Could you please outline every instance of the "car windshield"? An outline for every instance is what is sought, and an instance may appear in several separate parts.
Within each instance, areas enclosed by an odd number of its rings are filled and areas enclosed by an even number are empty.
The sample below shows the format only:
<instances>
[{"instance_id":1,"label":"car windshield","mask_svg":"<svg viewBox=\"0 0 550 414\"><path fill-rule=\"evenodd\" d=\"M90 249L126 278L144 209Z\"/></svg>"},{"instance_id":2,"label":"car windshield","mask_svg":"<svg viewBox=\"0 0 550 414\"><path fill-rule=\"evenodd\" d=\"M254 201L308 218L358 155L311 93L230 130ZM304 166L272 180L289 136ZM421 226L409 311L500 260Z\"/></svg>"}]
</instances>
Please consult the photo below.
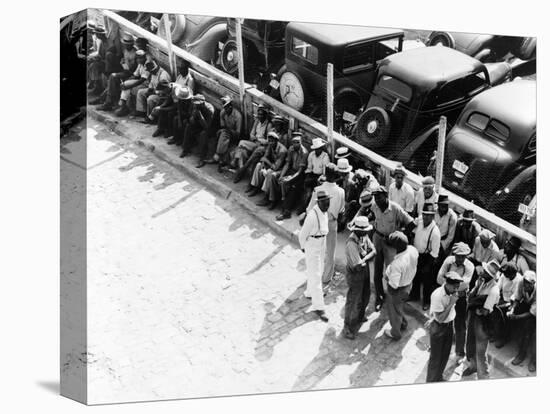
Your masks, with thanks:
<instances>
[{"instance_id":1,"label":"car windshield","mask_svg":"<svg viewBox=\"0 0 550 414\"><path fill-rule=\"evenodd\" d=\"M296 37L292 37L292 53L301 57L306 60L315 65L318 63L318 49L314 46Z\"/></svg>"},{"instance_id":2,"label":"car windshield","mask_svg":"<svg viewBox=\"0 0 550 414\"><path fill-rule=\"evenodd\" d=\"M344 74L350 73L355 71L369 68L375 65L377 61L381 60L390 55L400 51L400 37L395 37L397 38L388 39L377 42L367 41L357 44L353 44L346 46L344 53L343 64L343 70Z\"/></svg>"},{"instance_id":3,"label":"car windshield","mask_svg":"<svg viewBox=\"0 0 550 414\"><path fill-rule=\"evenodd\" d=\"M409 102L412 96L412 88L408 85L401 81L397 79L387 75L382 75L378 82L378 86L390 94L398 98L403 102Z\"/></svg>"}]
</instances>

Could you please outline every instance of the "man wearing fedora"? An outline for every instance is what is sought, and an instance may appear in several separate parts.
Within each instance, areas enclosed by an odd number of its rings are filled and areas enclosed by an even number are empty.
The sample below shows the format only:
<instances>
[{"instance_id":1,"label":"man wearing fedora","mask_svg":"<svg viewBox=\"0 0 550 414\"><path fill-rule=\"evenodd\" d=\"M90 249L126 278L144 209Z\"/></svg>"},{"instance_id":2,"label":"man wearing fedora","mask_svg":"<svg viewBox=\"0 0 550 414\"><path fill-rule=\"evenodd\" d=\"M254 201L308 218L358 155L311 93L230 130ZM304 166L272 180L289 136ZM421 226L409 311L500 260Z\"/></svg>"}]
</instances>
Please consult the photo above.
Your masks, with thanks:
<instances>
[{"instance_id":1,"label":"man wearing fedora","mask_svg":"<svg viewBox=\"0 0 550 414\"><path fill-rule=\"evenodd\" d=\"M467 296L474 272L474 265L467 257L470 253L470 248L464 243L460 242L453 245L452 250L452 255L448 256L443 262L439 270L437 277L437 284L442 286L445 282L445 275L450 272L457 273L462 279L457 292L458 298L455 308L456 312L456 316L454 320L455 338L455 353L457 365L461 363L465 356L466 331L467 313Z\"/></svg>"},{"instance_id":2,"label":"man wearing fedora","mask_svg":"<svg viewBox=\"0 0 550 414\"><path fill-rule=\"evenodd\" d=\"M326 248L324 270L322 280L324 284L328 284L333 278L335 271L335 262L337 235L338 217L344 212L345 206L345 194L343 189L336 184L339 174L336 164L330 163L325 167L325 173L326 181L322 184L314 189L308 206L306 209L307 213L313 208L317 200L317 192L321 191L327 193L330 197L330 205L328 211L328 226L329 230L326 241Z\"/></svg>"},{"instance_id":3,"label":"man wearing fedora","mask_svg":"<svg viewBox=\"0 0 550 414\"><path fill-rule=\"evenodd\" d=\"M467 331L466 354L468 362L468 367L463 371L462 376L469 376L477 371L478 379L485 379L489 378L489 369L487 355L490 331L492 327L488 316L492 312L494 307L499 301L499 293L497 280L500 267L499 263L495 261L482 264L483 271L475 286L468 296L468 322Z\"/></svg>"},{"instance_id":4,"label":"man wearing fedora","mask_svg":"<svg viewBox=\"0 0 550 414\"><path fill-rule=\"evenodd\" d=\"M517 268L519 273L523 275L526 271L530 270L527 262L524 256L519 253L519 250L521 246L521 240L515 236L511 236L505 243L503 249L499 252L500 258L500 263L503 267L505 264L510 262L515 264Z\"/></svg>"},{"instance_id":5,"label":"man wearing fedora","mask_svg":"<svg viewBox=\"0 0 550 414\"><path fill-rule=\"evenodd\" d=\"M389 200L387 190L384 186L380 186L372 191L374 198L374 203L371 208L374 215L374 229L373 242L377 252L374 263L374 282L376 293L375 311L379 311L383 305L385 296L383 284L383 276L384 268L392 261L395 254L395 249L389 242L389 235L404 228L407 233L411 233L415 225L413 218L409 215L396 203Z\"/></svg>"},{"instance_id":6,"label":"man wearing fedora","mask_svg":"<svg viewBox=\"0 0 550 414\"><path fill-rule=\"evenodd\" d=\"M402 336L402 332L407 329L408 323L404 315L403 307L412 287L412 283L416 272L418 261L418 252L414 246L408 245L408 238L402 231L394 231L388 237L388 241L394 250L395 254L386 269L384 277L386 281L387 301L387 308L391 329L385 330L384 334L388 337L394 340L399 340Z\"/></svg>"},{"instance_id":7,"label":"man wearing fedora","mask_svg":"<svg viewBox=\"0 0 550 414\"><path fill-rule=\"evenodd\" d=\"M273 179L269 181L267 185L274 186L280 186L281 198L283 202L281 214L276 217L277 222L278 221L290 218L291 212L297 201L303 193L304 187L304 172L307 166L307 161L308 151L302 144L302 136L301 132L295 131L292 135L292 145L288 150L285 164L279 176L277 182Z\"/></svg>"},{"instance_id":8,"label":"man wearing fedora","mask_svg":"<svg viewBox=\"0 0 550 414\"><path fill-rule=\"evenodd\" d=\"M425 326L428 328L430 339L430 354L427 371L427 377L426 382L438 382L444 380L443 375L446 366L448 362L453 340L453 321L456 315L455 306L458 299L457 291L463 282L462 278L457 272L450 271L444 274L444 284L433 291L431 295L430 306L430 318Z\"/></svg>"},{"instance_id":9,"label":"man wearing fedora","mask_svg":"<svg viewBox=\"0 0 550 414\"><path fill-rule=\"evenodd\" d=\"M193 139L198 146L199 152L199 161L196 167L200 168L204 166L206 157L209 151L213 151L213 141L210 137L213 135L212 126L214 114L214 108L212 104L208 103L203 94L195 94L191 100L192 110L185 131L183 140L181 158L185 157L190 151Z\"/></svg>"},{"instance_id":10,"label":"man wearing fedora","mask_svg":"<svg viewBox=\"0 0 550 414\"><path fill-rule=\"evenodd\" d=\"M233 99L227 95L221 98L222 104L222 109L220 112L220 128L216 134L216 150L212 159L206 160L207 163L218 163L218 169L220 172L222 168L228 161L230 143L236 143L240 137L242 129L242 117L241 112L234 108Z\"/></svg>"},{"instance_id":11,"label":"man wearing fedora","mask_svg":"<svg viewBox=\"0 0 550 414\"><path fill-rule=\"evenodd\" d=\"M285 146L279 142L279 136L274 130L268 133L268 146L265 154L257 164L256 164L249 187L246 191L249 197L253 197L261 191L265 192L264 199L256 204L259 206L269 206L270 210L274 210L280 197L279 187L271 184L277 181L282 169L287 154L287 150Z\"/></svg>"},{"instance_id":12,"label":"man wearing fedora","mask_svg":"<svg viewBox=\"0 0 550 414\"><path fill-rule=\"evenodd\" d=\"M142 116L145 118L144 123L156 123L151 117L153 109L161 103L161 96L157 93L161 82L166 85L172 82L171 75L158 64L155 60L151 59L146 65L147 69L150 74L149 82L147 88L138 89L136 100L136 116Z\"/></svg>"},{"instance_id":13,"label":"man wearing fedora","mask_svg":"<svg viewBox=\"0 0 550 414\"><path fill-rule=\"evenodd\" d=\"M368 218L371 222L375 218L371 208L374 202L374 198L371 191L367 190L364 190L359 197L359 208L353 218L349 221L347 226L349 231L351 225L357 217L363 216ZM374 230L372 226L371 225L371 230Z\"/></svg>"},{"instance_id":14,"label":"man wearing fedora","mask_svg":"<svg viewBox=\"0 0 550 414\"><path fill-rule=\"evenodd\" d=\"M335 152L335 159L337 160L343 158L348 158L351 154L350 150L346 147L342 146L343 147L338 147Z\"/></svg>"},{"instance_id":15,"label":"man wearing fedora","mask_svg":"<svg viewBox=\"0 0 550 414\"><path fill-rule=\"evenodd\" d=\"M346 281L348 288L346 298L343 335L347 338L354 340L362 324L365 320L365 312L369 302L370 296L370 280L369 261L377 254L374 246L368 236L368 233L372 228L367 217L363 216L359 216L351 224L350 229L351 233L346 243Z\"/></svg>"},{"instance_id":16,"label":"man wearing fedora","mask_svg":"<svg viewBox=\"0 0 550 414\"><path fill-rule=\"evenodd\" d=\"M435 287L435 276L434 265L439 254L440 246L440 232L434 220L435 214L435 208L433 203L424 203L423 206L421 219L419 220L415 230L414 245L419 253L418 265L411 293L410 300L419 300L420 296L421 284L422 286L422 294L423 310L428 310L431 293Z\"/></svg>"},{"instance_id":17,"label":"man wearing fedora","mask_svg":"<svg viewBox=\"0 0 550 414\"><path fill-rule=\"evenodd\" d=\"M326 236L328 233L328 219L327 212L330 202L330 196L321 190L317 195L317 200L316 204L308 213L298 236L300 246L305 255L306 264L307 284L304 295L312 300L312 305L311 309L317 314L322 321L329 322L324 310L325 306L323 297L322 278L324 254L326 242Z\"/></svg>"},{"instance_id":18,"label":"man wearing fedora","mask_svg":"<svg viewBox=\"0 0 550 414\"><path fill-rule=\"evenodd\" d=\"M118 108L115 112L115 115L120 116L124 116L130 113L130 101L132 97L135 97L139 89L145 88L150 78L150 74L147 69L146 64L146 55L145 51L140 49L136 51L136 62L137 64L136 69L129 78L123 81L120 86L121 91L120 94L120 98Z\"/></svg>"},{"instance_id":19,"label":"man wearing fedora","mask_svg":"<svg viewBox=\"0 0 550 414\"><path fill-rule=\"evenodd\" d=\"M414 190L411 185L405 182L404 179L407 174L402 164L398 164L393 172L393 180L388 189L389 199L399 205L409 214L413 214L415 203L415 195Z\"/></svg>"},{"instance_id":20,"label":"man wearing fedora","mask_svg":"<svg viewBox=\"0 0 550 414\"><path fill-rule=\"evenodd\" d=\"M427 176L422 179L422 188L416 192L415 199L415 203L416 207L415 212L416 217L420 217L422 215L423 207L424 203L431 203L435 205L438 199L438 195L435 191L435 181L433 177Z\"/></svg>"},{"instance_id":21,"label":"man wearing fedora","mask_svg":"<svg viewBox=\"0 0 550 414\"><path fill-rule=\"evenodd\" d=\"M326 142L320 138L316 137L312 139L312 144L310 148L310 152L307 159L307 166L304 175L304 191L302 205L298 212L298 213L302 213L309 201L314 188L318 186L318 180L325 172L326 165L328 165L330 161L329 155L326 151Z\"/></svg>"},{"instance_id":22,"label":"man wearing fedora","mask_svg":"<svg viewBox=\"0 0 550 414\"><path fill-rule=\"evenodd\" d=\"M129 33L124 33L119 41L123 44L122 57L120 60L120 71L110 74L107 83L107 88L104 94L104 101L102 106L97 109L105 111L112 111L117 103L120 96L120 86L121 82L129 78L136 69L138 64L136 54L137 50L134 46L134 37Z\"/></svg>"},{"instance_id":23,"label":"man wearing fedora","mask_svg":"<svg viewBox=\"0 0 550 414\"><path fill-rule=\"evenodd\" d=\"M267 144L267 133L273 128L268 116L269 112L268 106L259 103L254 121L247 140L240 140L233 154L231 162L231 167L237 170L234 179L235 183L239 182L244 176L248 168L255 164L264 155Z\"/></svg>"},{"instance_id":24,"label":"man wearing fedora","mask_svg":"<svg viewBox=\"0 0 550 414\"><path fill-rule=\"evenodd\" d=\"M449 208L449 198L447 194L439 194L437 201L437 208L435 216L435 222L441 233L441 248L438 262L441 263L446 256L450 253L450 249L454 241L457 222L457 216L453 209Z\"/></svg>"},{"instance_id":25,"label":"man wearing fedora","mask_svg":"<svg viewBox=\"0 0 550 414\"><path fill-rule=\"evenodd\" d=\"M472 209L466 209L458 220L456 226L454 243L460 242L464 242L471 248L473 248L474 241L481 231L481 227L475 219L474 213Z\"/></svg>"},{"instance_id":26,"label":"man wearing fedora","mask_svg":"<svg viewBox=\"0 0 550 414\"><path fill-rule=\"evenodd\" d=\"M105 68L105 59L106 55L107 41L105 28L101 26L96 26L92 32L92 46L87 57L88 63L89 82L88 89L94 94L100 94L103 90L103 81L102 79Z\"/></svg>"},{"instance_id":27,"label":"man wearing fedora","mask_svg":"<svg viewBox=\"0 0 550 414\"><path fill-rule=\"evenodd\" d=\"M190 89L186 86L180 86L176 85L173 89L175 108L175 113L172 122L172 126L173 138L168 141L168 145L175 145L182 146L184 138L185 130L189 122L193 107L192 101L193 95Z\"/></svg>"}]
</instances>

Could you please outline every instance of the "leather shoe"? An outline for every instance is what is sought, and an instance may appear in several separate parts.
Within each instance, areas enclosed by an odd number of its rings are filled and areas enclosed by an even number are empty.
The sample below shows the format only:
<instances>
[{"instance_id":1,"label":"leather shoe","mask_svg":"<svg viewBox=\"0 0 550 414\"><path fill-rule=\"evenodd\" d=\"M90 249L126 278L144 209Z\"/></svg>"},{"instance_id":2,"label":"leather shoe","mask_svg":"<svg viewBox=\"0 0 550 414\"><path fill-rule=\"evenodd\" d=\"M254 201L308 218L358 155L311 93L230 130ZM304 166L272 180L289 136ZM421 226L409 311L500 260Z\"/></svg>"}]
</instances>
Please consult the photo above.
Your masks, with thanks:
<instances>
[{"instance_id":1,"label":"leather shoe","mask_svg":"<svg viewBox=\"0 0 550 414\"><path fill-rule=\"evenodd\" d=\"M207 164L202 160L196 165L196 168L201 168Z\"/></svg>"},{"instance_id":2,"label":"leather shoe","mask_svg":"<svg viewBox=\"0 0 550 414\"><path fill-rule=\"evenodd\" d=\"M179 156L181 158L183 158L187 156L188 154L188 153L184 151L183 150Z\"/></svg>"},{"instance_id":3,"label":"leather shoe","mask_svg":"<svg viewBox=\"0 0 550 414\"><path fill-rule=\"evenodd\" d=\"M529 372L535 372L536 370L536 361L532 359L531 359L528 365L528 368Z\"/></svg>"},{"instance_id":4,"label":"leather shoe","mask_svg":"<svg viewBox=\"0 0 550 414\"><path fill-rule=\"evenodd\" d=\"M429 309L430 305L429 304L425 304L422 306L422 310L425 311L427 311Z\"/></svg>"},{"instance_id":5,"label":"leather shoe","mask_svg":"<svg viewBox=\"0 0 550 414\"><path fill-rule=\"evenodd\" d=\"M384 331L384 335L385 335L393 340L397 341L397 340L401 339L395 337L391 334L391 330L387 329L385 330Z\"/></svg>"},{"instance_id":6,"label":"leather shoe","mask_svg":"<svg viewBox=\"0 0 550 414\"><path fill-rule=\"evenodd\" d=\"M237 170L236 174L235 174L233 182L236 183L240 182L244 176L245 172L245 170L244 169L240 169L238 170Z\"/></svg>"},{"instance_id":7,"label":"leather shoe","mask_svg":"<svg viewBox=\"0 0 550 414\"><path fill-rule=\"evenodd\" d=\"M375 311L378 312L380 311L383 306L384 301L382 300L377 300L375 304Z\"/></svg>"},{"instance_id":8,"label":"leather shoe","mask_svg":"<svg viewBox=\"0 0 550 414\"><path fill-rule=\"evenodd\" d=\"M178 142L174 139L170 139L167 143L167 144L172 145L176 145L177 143Z\"/></svg>"},{"instance_id":9,"label":"leather shoe","mask_svg":"<svg viewBox=\"0 0 550 414\"><path fill-rule=\"evenodd\" d=\"M111 105L109 104L102 104L97 107L98 110L103 111L113 111L114 109L115 108Z\"/></svg>"},{"instance_id":10,"label":"leather shoe","mask_svg":"<svg viewBox=\"0 0 550 414\"><path fill-rule=\"evenodd\" d=\"M463 377L472 375L473 373L477 372L477 368L471 367L471 366L467 368L462 372L462 375Z\"/></svg>"},{"instance_id":11,"label":"leather shoe","mask_svg":"<svg viewBox=\"0 0 550 414\"><path fill-rule=\"evenodd\" d=\"M496 341L495 346L497 349L502 348L507 342L503 339L501 339Z\"/></svg>"},{"instance_id":12,"label":"leather shoe","mask_svg":"<svg viewBox=\"0 0 550 414\"><path fill-rule=\"evenodd\" d=\"M253 197L259 193L260 191L260 189L256 187L253 187L249 193L248 192L248 197Z\"/></svg>"},{"instance_id":13,"label":"leather shoe","mask_svg":"<svg viewBox=\"0 0 550 414\"><path fill-rule=\"evenodd\" d=\"M291 216L290 212L286 211L283 211L280 215L276 216L276 220L279 221L286 220L284 219L289 219Z\"/></svg>"},{"instance_id":14,"label":"leather shoe","mask_svg":"<svg viewBox=\"0 0 550 414\"><path fill-rule=\"evenodd\" d=\"M314 313L318 316L320 320L324 322L328 322L329 320L327 316L326 315L325 311L321 310L315 310Z\"/></svg>"},{"instance_id":15,"label":"leather shoe","mask_svg":"<svg viewBox=\"0 0 550 414\"><path fill-rule=\"evenodd\" d=\"M265 198L264 199L257 203L255 204L258 206L265 207L263 206L268 206L270 203L269 199Z\"/></svg>"},{"instance_id":16,"label":"leather shoe","mask_svg":"<svg viewBox=\"0 0 550 414\"><path fill-rule=\"evenodd\" d=\"M367 322L368 321L368 317L366 316L364 316L362 320L362 322Z\"/></svg>"},{"instance_id":17,"label":"leather shoe","mask_svg":"<svg viewBox=\"0 0 550 414\"><path fill-rule=\"evenodd\" d=\"M161 129L157 129L152 133L152 137L157 137L161 135L165 131L159 130Z\"/></svg>"},{"instance_id":18,"label":"leather shoe","mask_svg":"<svg viewBox=\"0 0 550 414\"><path fill-rule=\"evenodd\" d=\"M524 361L525 357L525 355L518 354L511 363L514 365L519 365Z\"/></svg>"}]
</instances>

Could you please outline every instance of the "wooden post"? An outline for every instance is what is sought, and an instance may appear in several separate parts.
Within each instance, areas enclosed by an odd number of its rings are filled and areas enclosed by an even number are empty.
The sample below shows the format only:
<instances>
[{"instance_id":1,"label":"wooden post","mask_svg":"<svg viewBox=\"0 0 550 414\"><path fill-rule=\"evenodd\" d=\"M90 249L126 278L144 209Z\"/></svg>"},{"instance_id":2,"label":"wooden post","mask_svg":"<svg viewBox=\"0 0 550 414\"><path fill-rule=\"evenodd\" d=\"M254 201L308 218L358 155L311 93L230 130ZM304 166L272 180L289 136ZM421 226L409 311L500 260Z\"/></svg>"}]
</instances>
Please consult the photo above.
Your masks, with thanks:
<instances>
[{"instance_id":1,"label":"wooden post","mask_svg":"<svg viewBox=\"0 0 550 414\"><path fill-rule=\"evenodd\" d=\"M446 117L441 115L439 124L438 143L436 158L435 188L436 193L440 191L442 185L443 169L444 156L446 133Z\"/></svg>"},{"instance_id":2,"label":"wooden post","mask_svg":"<svg viewBox=\"0 0 550 414\"><path fill-rule=\"evenodd\" d=\"M166 38L168 53L168 57L170 68L171 75L174 80L176 76L176 63L175 56L172 49L171 26L169 18L169 14L164 14L162 23L165 28Z\"/></svg>"},{"instance_id":3,"label":"wooden post","mask_svg":"<svg viewBox=\"0 0 550 414\"><path fill-rule=\"evenodd\" d=\"M243 19L239 18L236 18L236 34L238 57L238 66L239 88L239 94L241 105L241 112L243 115L245 126L245 130L248 131L247 124L247 119L245 111L244 99L245 95L244 69L244 56L242 36L242 30L241 26Z\"/></svg>"},{"instance_id":4,"label":"wooden post","mask_svg":"<svg viewBox=\"0 0 550 414\"><path fill-rule=\"evenodd\" d=\"M334 105L334 86L333 67L333 63L328 63L327 66L327 137L331 150L331 159L333 159L335 151L334 145L333 134L333 127Z\"/></svg>"}]
</instances>

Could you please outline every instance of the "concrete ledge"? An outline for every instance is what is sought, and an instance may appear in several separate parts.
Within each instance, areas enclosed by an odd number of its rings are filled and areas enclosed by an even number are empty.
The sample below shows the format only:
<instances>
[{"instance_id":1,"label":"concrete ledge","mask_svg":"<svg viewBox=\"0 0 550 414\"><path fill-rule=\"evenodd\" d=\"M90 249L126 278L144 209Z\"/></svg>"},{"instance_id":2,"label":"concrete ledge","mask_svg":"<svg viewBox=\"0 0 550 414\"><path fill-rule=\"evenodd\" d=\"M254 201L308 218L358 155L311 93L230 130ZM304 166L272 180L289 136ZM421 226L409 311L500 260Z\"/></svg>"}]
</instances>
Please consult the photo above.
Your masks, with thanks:
<instances>
[{"instance_id":1,"label":"concrete ledge","mask_svg":"<svg viewBox=\"0 0 550 414\"><path fill-rule=\"evenodd\" d=\"M280 209L270 211L265 208L256 206L255 199L246 196L244 192L249 180L243 179L240 183L234 184L230 173L219 174L215 165L206 165L199 169L195 167L198 161L197 157L193 155L188 156L183 159L179 158L179 147L168 145L166 138L152 138L154 127L139 123L127 118L118 118L111 113L99 111L89 106L88 115L107 126L115 133L151 151L160 159L166 162L225 199L229 199L253 215L258 221L267 226L276 234L286 239L296 247L300 247L297 236L300 228L298 221L294 216L290 219L282 221L276 221L275 216L279 214ZM491 365L512 377L523 377L536 375L528 372L527 366L528 360L519 366L512 365L511 360L515 357L517 346L513 343L499 349L490 344L489 349L489 361ZM345 241L347 237L347 232L338 233L336 268L338 272L345 272ZM422 310L421 306L415 303L406 303L406 313L423 323L428 319L427 313Z\"/></svg>"}]
</instances>

